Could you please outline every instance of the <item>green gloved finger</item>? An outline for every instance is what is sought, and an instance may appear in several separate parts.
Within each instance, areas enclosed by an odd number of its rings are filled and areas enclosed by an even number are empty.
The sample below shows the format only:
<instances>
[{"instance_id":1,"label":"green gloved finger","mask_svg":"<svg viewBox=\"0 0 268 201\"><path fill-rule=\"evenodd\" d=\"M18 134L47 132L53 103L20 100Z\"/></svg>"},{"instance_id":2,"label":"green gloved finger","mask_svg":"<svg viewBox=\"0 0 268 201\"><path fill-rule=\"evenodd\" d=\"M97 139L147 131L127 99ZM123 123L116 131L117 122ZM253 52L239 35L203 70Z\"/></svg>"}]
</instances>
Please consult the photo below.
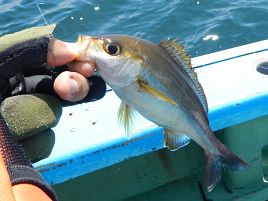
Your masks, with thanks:
<instances>
[{"instance_id":1,"label":"green gloved finger","mask_svg":"<svg viewBox=\"0 0 268 201\"><path fill-rule=\"evenodd\" d=\"M55 141L55 137L53 132L50 128L54 127L58 122L62 113L62 109L60 101L56 98L52 96L43 94L36 94L32 95L22 95L10 97L4 100L1 105L1 112L11 131L17 140L21 140L26 152L30 158L34 161L40 160L44 157L48 156L52 149Z\"/></svg>"},{"instance_id":2,"label":"green gloved finger","mask_svg":"<svg viewBox=\"0 0 268 201\"><path fill-rule=\"evenodd\" d=\"M61 104L59 100L51 96L43 94L35 94L33 95L22 95L10 97L6 99L2 102L1 108L1 112L11 131L18 140L24 139L39 133L47 129L55 126L58 122L62 112Z\"/></svg>"}]
</instances>

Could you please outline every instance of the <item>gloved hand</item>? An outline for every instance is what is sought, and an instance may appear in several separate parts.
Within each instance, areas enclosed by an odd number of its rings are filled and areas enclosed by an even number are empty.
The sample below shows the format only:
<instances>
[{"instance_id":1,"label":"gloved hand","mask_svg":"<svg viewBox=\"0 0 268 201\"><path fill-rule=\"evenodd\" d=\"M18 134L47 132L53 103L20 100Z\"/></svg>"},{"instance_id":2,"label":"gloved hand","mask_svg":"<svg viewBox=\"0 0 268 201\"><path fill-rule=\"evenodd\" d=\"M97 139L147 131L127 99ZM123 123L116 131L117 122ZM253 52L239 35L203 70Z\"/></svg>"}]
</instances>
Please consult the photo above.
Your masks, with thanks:
<instances>
[{"instance_id":1,"label":"gloved hand","mask_svg":"<svg viewBox=\"0 0 268 201\"><path fill-rule=\"evenodd\" d=\"M42 94L33 94L31 95L21 95L9 97L4 100L1 105L1 113L8 125L12 134L14 135L16 139L20 141L27 155L31 160L32 162L36 162L50 155L55 141L55 136L53 130L49 128L53 128L58 122L62 112L60 100L50 95Z\"/></svg>"},{"instance_id":2,"label":"gloved hand","mask_svg":"<svg viewBox=\"0 0 268 201\"><path fill-rule=\"evenodd\" d=\"M36 161L49 155L55 140L53 132L50 128L56 125L61 115L61 104L67 105L97 100L103 97L106 91L106 86L103 80L99 76L95 75L89 78L85 78L94 74L94 64L90 64L79 62L75 62L76 52L75 44L62 42L53 38L52 33L55 26L46 26L27 30L6 36L0 37L0 88L1 112L11 131L16 138L22 142L32 161ZM31 95L21 95L23 94L33 94Z\"/></svg>"}]
</instances>

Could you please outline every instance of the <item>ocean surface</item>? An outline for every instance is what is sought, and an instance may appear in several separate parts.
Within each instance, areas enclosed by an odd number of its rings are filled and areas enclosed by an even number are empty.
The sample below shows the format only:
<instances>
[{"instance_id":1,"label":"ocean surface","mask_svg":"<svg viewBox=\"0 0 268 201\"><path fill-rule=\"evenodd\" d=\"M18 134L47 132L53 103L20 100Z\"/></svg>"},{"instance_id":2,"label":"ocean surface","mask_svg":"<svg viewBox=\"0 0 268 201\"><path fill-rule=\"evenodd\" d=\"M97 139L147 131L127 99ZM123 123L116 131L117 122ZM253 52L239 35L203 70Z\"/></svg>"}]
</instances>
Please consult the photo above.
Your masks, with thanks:
<instances>
[{"instance_id":1,"label":"ocean surface","mask_svg":"<svg viewBox=\"0 0 268 201\"><path fill-rule=\"evenodd\" d=\"M36 26L54 23L58 24L54 35L58 38L69 41L76 41L78 34L96 35L101 34L125 34L137 36L150 40L158 44L162 39L173 38L180 38L187 50L189 54L193 57L266 39L268 35L268 5L267 0L238 0L234 1L226 0L217 1L209 0L152 0L148 1L142 0L100 0L78 1L74 0L58 1L49 0L45 1L38 0L34 1L24 0L0 0L0 35L21 30L28 27Z\"/></svg>"}]
</instances>

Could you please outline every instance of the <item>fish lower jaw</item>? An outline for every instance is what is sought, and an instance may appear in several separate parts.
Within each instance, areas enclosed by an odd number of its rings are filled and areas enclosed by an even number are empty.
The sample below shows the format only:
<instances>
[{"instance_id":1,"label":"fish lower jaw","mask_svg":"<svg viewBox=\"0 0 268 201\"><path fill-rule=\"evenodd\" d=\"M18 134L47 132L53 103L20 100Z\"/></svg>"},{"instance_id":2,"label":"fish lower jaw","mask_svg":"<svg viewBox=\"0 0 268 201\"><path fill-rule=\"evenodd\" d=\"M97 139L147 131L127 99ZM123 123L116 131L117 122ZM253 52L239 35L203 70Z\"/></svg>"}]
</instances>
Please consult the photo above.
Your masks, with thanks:
<instances>
[{"instance_id":1,"label":"fish lower jaw","mask_svg":"<svg viewBox=\"0 0 268 201\"><path fill-rule=\"evenodd\" d=\"M133 83L135 82L135 78L127 77L122 76L118 77L117 73L112 72L114 73L104 71L100 69L97 69L100 75L104 80L114 91L118 90L122 90L120 89L127 87Z\"/></svg>"}]
</instances>

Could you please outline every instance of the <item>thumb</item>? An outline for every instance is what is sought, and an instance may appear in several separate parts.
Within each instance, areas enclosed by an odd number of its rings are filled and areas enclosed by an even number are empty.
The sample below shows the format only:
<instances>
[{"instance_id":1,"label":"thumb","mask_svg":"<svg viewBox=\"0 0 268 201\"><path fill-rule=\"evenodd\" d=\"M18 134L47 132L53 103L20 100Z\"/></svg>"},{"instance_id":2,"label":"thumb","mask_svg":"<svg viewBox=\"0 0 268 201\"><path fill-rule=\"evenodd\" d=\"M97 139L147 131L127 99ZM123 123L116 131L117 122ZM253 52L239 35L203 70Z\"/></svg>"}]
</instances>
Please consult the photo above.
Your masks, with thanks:
<instances>
[{"instance_id":1,"label":"thumb","mask_svg":"<svg viewBox=\"0 0 268 201\"><path fill-rule=\"evenodd\" d=\"M48 65L53 66L60 66L69 63L75 59L78 55L78 48L77 43L72 43L64 42L60 40L56 39L52 38L54 39L51 39L48 46L47 61Z\"/></svg>"}]
</instances>

